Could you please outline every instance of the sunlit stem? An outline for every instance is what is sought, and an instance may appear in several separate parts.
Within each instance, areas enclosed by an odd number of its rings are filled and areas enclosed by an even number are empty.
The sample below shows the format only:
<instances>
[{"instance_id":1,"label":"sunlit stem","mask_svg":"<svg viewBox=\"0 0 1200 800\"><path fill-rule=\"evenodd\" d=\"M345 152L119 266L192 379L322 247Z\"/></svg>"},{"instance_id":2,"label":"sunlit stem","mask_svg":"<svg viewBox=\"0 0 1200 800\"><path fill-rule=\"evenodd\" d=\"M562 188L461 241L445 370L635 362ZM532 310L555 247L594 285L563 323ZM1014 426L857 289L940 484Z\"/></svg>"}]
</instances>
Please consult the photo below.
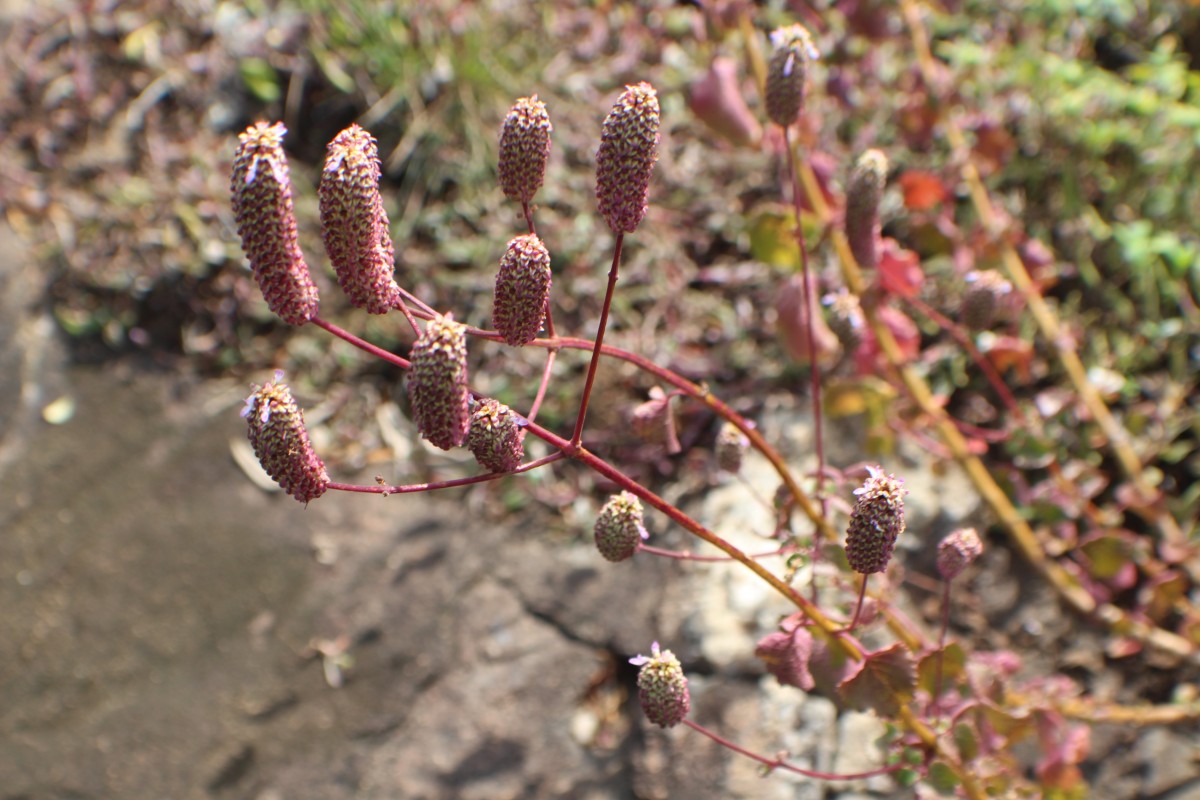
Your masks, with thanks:
<instances>
[{"instance_id":1,"label":"sunlit stem","mask_svg":"<svg viewBox=\"0 0 1200 800\"><path fill-rule=\"evenodd\" d=\"M354 335L334 324L327 321L320 317L314 317L310 322L364 351L403 369L409 368L410 364L408 360L389 352Z\"/></svg>"},{"instance_id":2,"label":"sunlit stem","mask_svg":"<svg viewBox=\"0 0 1200 800\"><path fill-rule=\"evenodd\" d=\"M390 486L381 484L371 485L347 484L330 481L326 488L347 492L380 494L384 496L431 491L464 486L492 481L510 475L524 473L563 459L567 456L561 452L556 452L521 465L511 471L490 473L445 481Z\"/></svg>"},{"instance_id":3,"label":"sunlit stem","mask_svg":"<svg viewBox=\"0 0 1200 800\"><path fill-rule=\"evenodd\" d=\"M571 440L571 444L576 446L580 444L590 398L599 362L609 314L617 280L623 244L624 234L618 233L615 240L614 253L609 275L607 287L589 366L581 399L580 406Z\"/></svg>"},{"instance_id":4,"label":"sunlit stem","mask_svg":"<svg viewBox=\"0 0 1200 800\"><path fill-rule=\"evenodd\" d=\"M820 507L822 519L827 517L828 507L824 481L825 475L825 458L821 387L821 376L815 334L815 316L817 312L817 302L813 292L814 284L810 275L808 252L802 226L801 192L798 180L794 152L789 129L785 127L784 135L795 220L795 237L801 257L802 294L809 360L815 447L817 462L817 477L816 494ZM820 526L814 530L812 560L814 568L820 559L822 539ZM812 573L811 595L814 603L819 602L819 593L816 568Z\"/></svg>"},{"instance_id":5,"label":"sunlit stem","mask_svg":"<svg viewBox=\"0 0 1200 800\"><path fill-rule=\"evenodd\" d=\"M905 767L903 762L860 773L848 774L830 773L802 768L786 762L781 755L770 758L754 752L736 744L704 726L689 719L683 719L683 724L709 738L718 744L730 750L760 763L769 770L781 769L819 780L838 781L861 780L897 771Z\"/></svg>"}]
</instances>

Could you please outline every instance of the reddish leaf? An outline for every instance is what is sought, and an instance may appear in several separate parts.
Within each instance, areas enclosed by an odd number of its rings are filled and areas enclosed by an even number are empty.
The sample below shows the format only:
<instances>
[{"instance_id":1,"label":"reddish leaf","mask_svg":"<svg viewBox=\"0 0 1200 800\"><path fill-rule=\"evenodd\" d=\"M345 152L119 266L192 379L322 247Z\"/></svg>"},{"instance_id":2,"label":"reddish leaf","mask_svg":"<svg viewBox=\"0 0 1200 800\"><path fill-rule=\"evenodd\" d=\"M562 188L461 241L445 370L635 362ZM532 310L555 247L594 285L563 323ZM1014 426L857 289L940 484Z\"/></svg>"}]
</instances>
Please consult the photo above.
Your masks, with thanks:
<instances>
[{"instance_id":1,"label":"reddish leaf","mask_svg":"<svg viewBox=\"0 0 1200 800\"><path fill-rule=\"evenodd\" d=\"M1045 787L1060 791L1077 789L1082 779L1077 765L1085 759L1090 750L1090 731L1085 725L1070 725L1058 712L1042 711L1037 716L1039 744L1043 755L1036 768L1037 775Z\"/></svg>"},{"instance_id":2,"label":"reddish leaf","mask_svg":"<svg viewBox=\"0 0 1200 800\"><path fill-rule=\"evenodd\" d=\"M736 62L729 58L717 56L704 74L691 85L688 98L689 107L695 115L717 133L735 146L747 146L758 142L762 133L761 126L747 104L740 89Z\"/></svg>"},{"instance_id":3,"label":"reddish leaf","mask_svg":"<svg viewBox=\"0 0 1200 800\"><path fill-rule=\"evenodd\" d=\"M862 661L852 666L850 673L838 686L839 693L849 707L861 710L872 709L883 716L891 717L897 715L901 707L912 700L916 684L916 672L912 656L902 644L896 643L889 648L871 653Z\"/></svg>"},{"instance_id":4,"label":"reddish leaf","mask_svg":"<svg viewBox=\"0 0 1200 800\"><path fill-rule=\"evenodd\" d=\"M818 692L831 697L836 695L837 686L845 677L850 666L844 651L830 646L825 633L813 630L812 654L809 660L808 666Z\"/></svg>"},{"instance_id":5,"label":"reddish leaf","mask_svg":"<svg viewBox=\"0 0 1200 800\"><path fill-rule=\"evenodd\" d=\"M764 663L768 671L778 679L781 684L794 686L810 692L816 686L813 677L809 670L809 664L813 650L813 638L807 627L800 625L790 625L785 621L782 630L768 635L758 642L755 653Z\"/></svg>"},{"instance_id":6,"label":"reddish leaf","mask_svg":"<svg viewBox=\"0 0 1200 800\"><path fill-rule=\"evenodd\" d=\"M797 363L806 365L810 363L810 352L803 278L801 274L793 274L782 283L776 293L777 333L784 347ZM838 354L839 346L837 338L819 312L813 315L812 323L815 345L815 355L820 363L829 362ZM815 276L810 273L809 278L810 293L816 294Z\"/></svg>"},{"instance_id":7,"label":"reddish leaf","mask_svg":"<svg viewBox=\"0 0 1200 800\"><path fill-rule=\"evenodd\" d=\"M916 358L920 350L920 333L915 323L901 311L890 306L882 306L877 311L879 318L891 332L899 347L903 359L906 363ZM876 375L886 372L887 363L880 350L878 342L871 330L867 329L864 333L863 340L854 355L856 367L861 375Z\"/></svg>"},{"instance_id":8,"label":"reddish leaf","mask_svg":"<svg viewBox=\"0 0 1200 800\"><path fill-rule=\"evenodd\" d=\"M912 297L917 295L924 280L924 275L917 254L900 246L893 238L883 238L879 262L879 272L880 284L886 293L902 297Z\"/></svg>"},{"instance_id":9,"label":"reddish leaf","mask_svg":"<svg viewBox=\"0 0 1200 800\"><path fill-rule=\"evenodd\" d=\"M988 334L981 335L979 340L980 348L992 362L997 371L1002 373L1010 369L1015 370L1022 381L1031 381L1031 367L1033 355L1032 345L1026 341L1012 336Z\"/></svg>"},{"instance_id":10,"label":"reddish leaf","mask_svg":"<svg viewBox=\"0 0 1200 800\"><path fill-rule=\"evenodd\" d=\"M933 208L945 201L951 195L949 190L938 175L929 172L917 170L910 170L900 175L898 181L902 191L906 208L912 211L925 211Z\"/></svg>"},{"instance_id":11,"label":"reddish leaf","mask_svg":"<svg viewBox=\"0 0 1200 800\"><path fill-rule=\"evenodd\" d=\"M1006 164L1015 148L1015 141L1008 131L992 120L981 119L973 127L976 139L973 149L976 164L985 175L993 172Z\"/></svg>"}]
</instances>

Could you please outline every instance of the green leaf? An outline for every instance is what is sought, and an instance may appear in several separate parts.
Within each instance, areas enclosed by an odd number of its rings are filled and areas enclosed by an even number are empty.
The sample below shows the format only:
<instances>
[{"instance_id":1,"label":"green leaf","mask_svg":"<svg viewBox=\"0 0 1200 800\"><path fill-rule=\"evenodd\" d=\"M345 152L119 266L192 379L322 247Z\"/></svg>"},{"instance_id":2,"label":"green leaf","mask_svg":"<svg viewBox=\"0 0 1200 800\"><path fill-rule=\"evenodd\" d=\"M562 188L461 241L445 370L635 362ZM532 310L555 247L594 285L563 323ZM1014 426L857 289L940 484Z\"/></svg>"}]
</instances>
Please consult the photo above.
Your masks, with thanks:
<instances>
[{"instance_id":1,"label":"green leaf","mask_svg":"<svg viewBox=\"0 0 1200 800\"><path fill-rule=\"evenodd\" d=\"M961 646L957 643L951 643L942 649L928 654L921 658L918 667L918 686L932 696L936 694L938 687L936 686L939 656L942 662L942 689L954 683L964 673L965 663L965 654Z\"/></svg>"},{"instance_id":2,"label":"green leaf","mask_svg":"<svg viewBox=\"0 0 1200 800\"><path fill-rule=\"evenodd\" d=\"M267 103L271 103L280 99L281 91L275 69L266 60L259 58L246 58L239 65L241 77L247 88L258 100Z\"/></svg>"}]
</instances>

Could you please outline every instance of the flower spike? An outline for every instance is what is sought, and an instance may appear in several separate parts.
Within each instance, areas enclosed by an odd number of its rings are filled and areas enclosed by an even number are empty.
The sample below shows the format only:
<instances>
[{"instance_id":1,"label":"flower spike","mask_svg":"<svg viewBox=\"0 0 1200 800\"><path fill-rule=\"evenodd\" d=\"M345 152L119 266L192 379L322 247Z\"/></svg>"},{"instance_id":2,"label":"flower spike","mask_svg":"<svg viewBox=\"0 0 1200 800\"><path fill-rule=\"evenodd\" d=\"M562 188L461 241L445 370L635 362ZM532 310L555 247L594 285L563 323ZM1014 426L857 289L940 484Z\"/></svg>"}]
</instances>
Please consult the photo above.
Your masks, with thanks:
<instances>
[{"instance_id":1,"label":"flower spike","mask_svg":"<svg viewBox=\"0 0 1200 800\"><path fill-rule=\"evenodd\" d=\"M373 314L385 314L400 302L400 291L394 279L395 265L394 247L390 237L388 217L384 209L379 189L381 170L375 138L355 123L337 135L330 143L318 190L323 239L340 286L355 306Z\"/></svg>"},{"instance_id":2,"label":"flower spike","mask_svg":"<svg viewBox=\"0 0 1200 800\"><path fill-rule=\"evenodd\" d=\"M857 498L850 517L845 548L847 559L852 569L862 574L881 572L885 570L893 552L897 538L905 529L903 496L907 493L902 480L886 474L878 467L868 467L869 476L861 487L854 492Z\"/></svg>"},{"instance_id":3,"label":"flower spike","mask_svg":"<svg viewBox=\"0 0 1200 800\"><path fill-rule=\"evenodd\" d=\"M299 246L288 166L282 143L287 128L281 122L271 125L260 121L239 135L239 144L234 161L231 182L232 207L243 250L248 258L253 274L270 309L289 324L303 325L318 313L318 292Z\"/></svg>"},{"instance_id":4,"label":"flower spike","mask_svg":"<svg viewBox=\"0 0 1200 800\"><path fill-rule=\"evenodd\" d=\"M550 135L553 129L544 103L534 96L518 99L503 122L500 139L498 171L501 188L506 196L524 203L529 203L543 183L551 147Z\"/></svg>"},{"instance_id":5,"label":"flower spike","mask_svg":"<svg viewBox=\"0 0 1200 800\"><path fill-rule=\"evenodd\" d=\"M248 438L260 463L264 469L288 494L305 503L317 498L325 492L330 481L322 461L313 450L305 427L303 414L292 397L289 387L283 381L284 373L280 370L275 373L274 381L256 387L247 400L241 415L248 421Z\"/></svg>"},{"instance_id":6,"label":"flower spike","mask_svg":"<svg viewBox=\"0 0 1200 800\"><path fill-rule=\"evenodd\" d=\"M471 423L467 369L466 326L454 321L451 313L429 321L425 331L415 343L410 354L411 364L408 379L408 388L412 411L419 433L432 444L444 450L462 445L466 440Z\"/></svg>"},{"instance_id":7,"label":"flower spike","mask_svg":"<svg viewBox=\"0 0 1200 800\"><path fill-rule=\"evenodd\" d=\"M523 346L533 341L542 328L545 318L547 301L552 281L549 253L539 237L533 233L511 239L502 259L495 283L493 324L510 346Z\"/></svg>"},{"instance_id":8,"label":"flower spike","mask_svg":"<svg viewBox=\"0 0 1200 800\"><path fill-rule=\"evenodd\" d=\"M655 641L652 645L652 655L648 657L640 655L630 659L630 663L640 668L637 680L639 699L642 710L651 722L664 728L673 727L683 720L690 710L690 695L687 679L679 661L670 650L660 650L659 643Z\"/></svg>"},{"instance_id":9,"label":"flower spike","mask_svg":"<svg viewBox=\"0 0 1200 800\"><path fill-rule=\"evenodd\" d=\"M596 192L600 212L614 233L633 233L646 213L650 177L657 158L660 135L660 109L656 91L648 82L627 86L603 124L601 142L597 155L597 179Z\"/></svg>"}]
</instances>

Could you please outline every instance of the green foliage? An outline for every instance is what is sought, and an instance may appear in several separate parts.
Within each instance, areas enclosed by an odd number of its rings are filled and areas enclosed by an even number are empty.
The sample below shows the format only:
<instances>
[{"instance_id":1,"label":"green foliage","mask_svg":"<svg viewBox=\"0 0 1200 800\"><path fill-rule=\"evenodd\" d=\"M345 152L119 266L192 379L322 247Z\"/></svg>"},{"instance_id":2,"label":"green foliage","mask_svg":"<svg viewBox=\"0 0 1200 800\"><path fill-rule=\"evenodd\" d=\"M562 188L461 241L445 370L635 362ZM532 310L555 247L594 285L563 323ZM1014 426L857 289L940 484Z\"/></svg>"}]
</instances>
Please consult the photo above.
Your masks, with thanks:
<instances>
[{"instance_id":1,"label":"green foliage","mask_svg":"<svg viewBox=\"0 0 1200 800\"><path fill-rule=\"evenodd\" d=\"M299 6L315 21L309 40L311 55L329 82L343 92L360 97L373 130L397 130L401 135L389 137L395 149L383 155L389 172L404 166L411 175L420 175L419 185L409 179L408 190L442 195L451 188L470 194L493 187L497 109L506 109L515 97L535 90L528 81L536 79L552 53L540 46L540 37L523 34L538 14L532 10L510 15L485 8L486 3L440 0L418 3L397 2L298 0Z\"/></svg>"}]
</instances>

